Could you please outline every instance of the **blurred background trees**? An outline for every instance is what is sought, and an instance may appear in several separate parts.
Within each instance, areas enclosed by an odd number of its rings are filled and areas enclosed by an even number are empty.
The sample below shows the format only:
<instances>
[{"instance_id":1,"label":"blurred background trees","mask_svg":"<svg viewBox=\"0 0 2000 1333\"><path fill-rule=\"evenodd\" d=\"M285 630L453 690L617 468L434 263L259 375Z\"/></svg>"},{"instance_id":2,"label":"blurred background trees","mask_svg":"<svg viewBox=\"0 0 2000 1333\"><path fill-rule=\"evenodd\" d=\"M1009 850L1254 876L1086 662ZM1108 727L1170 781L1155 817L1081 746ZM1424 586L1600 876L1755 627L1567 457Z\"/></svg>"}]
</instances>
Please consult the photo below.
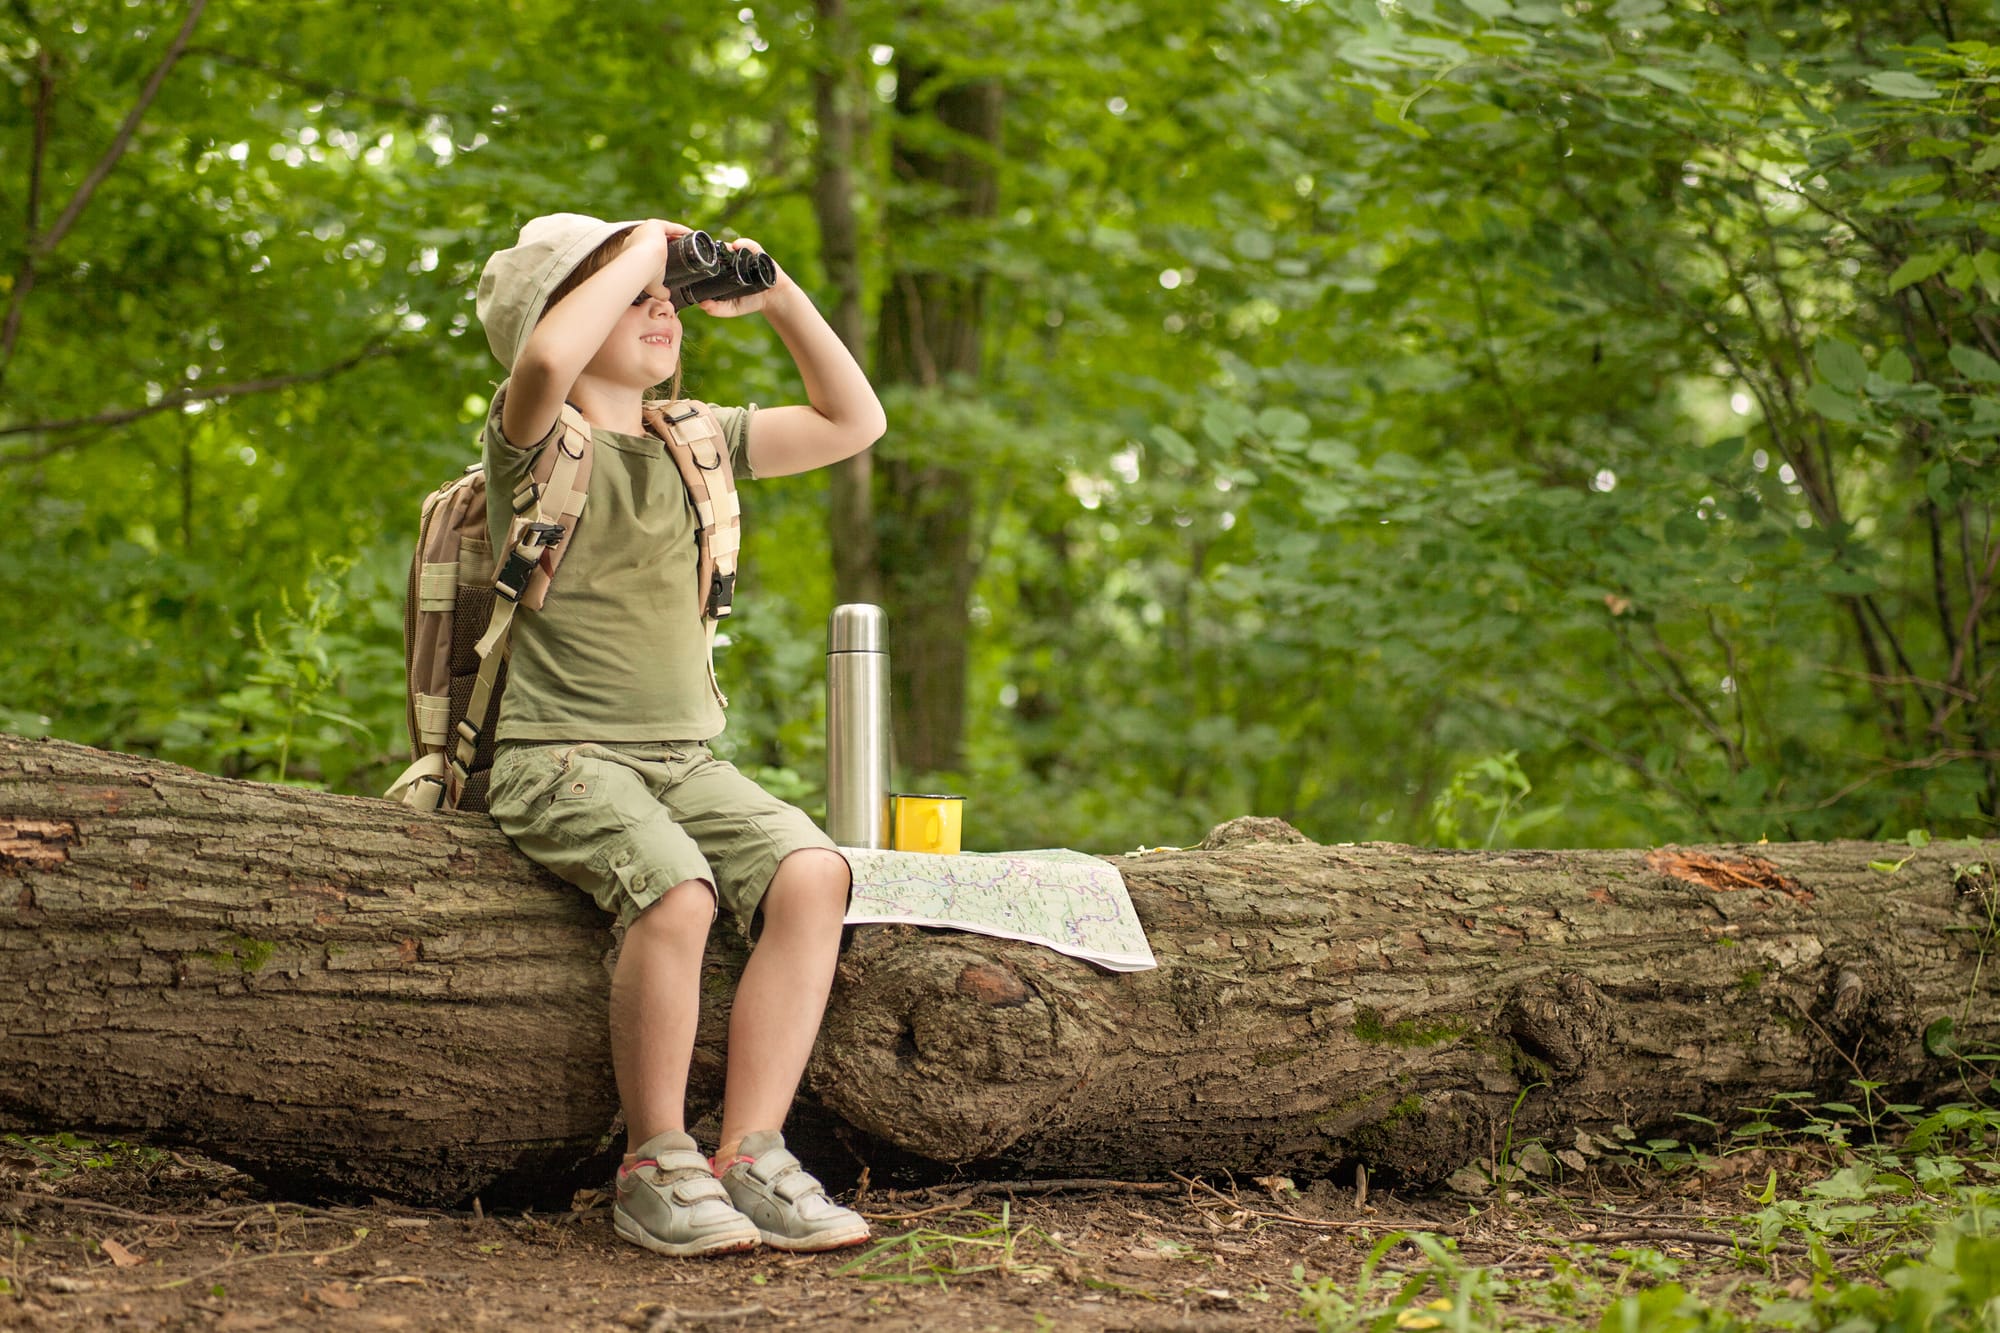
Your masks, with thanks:
<instances>
[{"instance_id":1,"label":"blurred background trees","mask_svg":"<svg viewBox=\"0 0 2000 1333\"><path fill-rule=\"evenodd\" d=\"M1990 0L1840 5L1624 0L1232 0L1093 6L834 0L724 8L514 0L454 26L409 5L23 0L1 12L0 507L0 729L154 753L216 771L374 793L401 762L401 592L420 497L465 464L498 369L471 314L479 265L536 212L665 217L761 241L808 289L875 375L893 424L866 464L749 488L745 587L722 663L735 702L725 749L808 809L820 801L823 619L838 596L889 605L903 783L968 791L971 846L1183 844L1232 814L1281 814L1323 841L1384 837L1478 847L1992 831L2000 791L1994 440L2000 417L2000 18ZM720 402L794 400L797 378L763 322L689 319L688 390Z\"/></svg>"}]
</instances>

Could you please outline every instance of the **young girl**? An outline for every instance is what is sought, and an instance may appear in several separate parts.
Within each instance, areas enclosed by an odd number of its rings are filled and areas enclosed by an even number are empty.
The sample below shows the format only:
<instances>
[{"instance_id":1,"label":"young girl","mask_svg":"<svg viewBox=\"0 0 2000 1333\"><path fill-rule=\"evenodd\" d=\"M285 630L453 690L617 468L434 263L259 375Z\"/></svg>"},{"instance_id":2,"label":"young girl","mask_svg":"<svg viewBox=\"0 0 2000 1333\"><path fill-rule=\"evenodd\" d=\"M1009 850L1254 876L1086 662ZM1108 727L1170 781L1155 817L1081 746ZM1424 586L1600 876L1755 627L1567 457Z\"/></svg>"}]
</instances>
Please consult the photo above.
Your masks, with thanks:
<instances>
[{"instance_id":1,"label":"young girl","mask_svg":"<svg viewBox=\"0 0 2000 1333\"><path fill-rule=\"evenodd\" d=\"M802 812L771 797L707 748L725 724L712 684L697 584L697 517L675 464L643 422L649 390L679 376L682 321L662 281L670 240L690 229L657 219L625 224L559 213L528 222L515 246L492 255L481 278L476 307L493 351L511 373L493 399L482 441L495 550L503 549L512 496L541 450L558 443L565 401L590 423L594 444L588 504L567 537L562 571L542 610L517 616L489 793L491 814L526 855L589 892L626 930L611 986L610 1037L629 1150L617 1174L613 1224L621 1237L672 1256L729 1252L765 1243L787 1250L824 1250L867 1240L867 1222L834 1202L786 1149L780 1132L827 1002L850 883L848 863ZM857 454L885 431L883 409L859 366L798 286L783 273L768 291L700 306L711 317L763 314L797 362L808 405L716 409L739 478L801 473ZM685 1132L684 1095L695 1034L704 939L722 905L755 943L732 1006L720 1148L711 1162Z\"/></svg>"}]
</instances>

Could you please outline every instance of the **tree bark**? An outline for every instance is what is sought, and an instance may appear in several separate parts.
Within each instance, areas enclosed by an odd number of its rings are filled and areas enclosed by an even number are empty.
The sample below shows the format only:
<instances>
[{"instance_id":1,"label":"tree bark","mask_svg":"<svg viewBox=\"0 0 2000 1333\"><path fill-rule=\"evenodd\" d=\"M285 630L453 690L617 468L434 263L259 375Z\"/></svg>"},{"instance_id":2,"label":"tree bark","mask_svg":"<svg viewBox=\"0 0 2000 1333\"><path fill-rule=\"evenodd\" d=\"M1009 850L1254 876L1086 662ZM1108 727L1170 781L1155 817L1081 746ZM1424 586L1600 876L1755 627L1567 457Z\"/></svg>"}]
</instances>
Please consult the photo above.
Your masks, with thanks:
<instances>
[{"instance_id":1,"label":"tree bark","mask_svg":"<svg viewBox=\"0 0 2000 1333\"><path fill-rule=\"evenodd\" d=\"M1856 1101L1849 1079L1882 1080L1886 1099L1961 1101L1987 1068L1926 1054L1925 1027L1950 1016L1961 1051L2000 1041L1995 895L1990 844L1928 847L1891 875L1867 864L1909 850L1854 842L1698 849L1458 852L1379 844L1318 846L1276 820L1233 820L1202 849L1117 859L1162 966L1112 975L1045 949L977 936L877 926L855 928L806 1082L804 1121L833 1124L864 1159L972 1163L993 1172L1137 1176L1184 1171L1320 1174L1358 1162L1407 1182L1432 1182L1506 1138L1565 1146L1577 1128L1688 1131L1678 1112L1725 1122L1785 1091ZM416 813L387 802L237 781L63 743L0 737L0 995L0 1123L16 1129L97 1131L196 1147L301 1193L375 1194L438 1204L509 1191L554 1194L594 1180L616 1109L605 1034L607 922L585 898L522 859L484 816ZM720 1090L726 1002L742 956L718 931L706 971L690 1109L712 1106Z\"/></svg>"},{"instance_id":2,"label":"tree bark","mask_svg":"<svg viewBox=\"0 0 2000 1333\"><path fill-rule=\"evenodd\" d=\"M987 277L974 258L959 260L947 271L925 252L937 246L936 233L964 230L993 217L997 208L1003 93L997 81L982 80L936 88L940 70L906 54L898 57L892 165L895 186L887 216L891 247L888 278L878 312L876 370L884 385L909 385L940 395L962 391L981 374ZM891 658L892 689L900 704L893 721L898 766L914 774L958 769L964 724L970 592L978 569L972 529L977 503L974 473L949 463L952 441L922 440L883 451L877 463L885 521L878 526L884 589L899 648Z\"/></svg>"},{"instance_id":3,"label":"tree bark","mask_svg":"<svg viewBox=\"0 0 2000 1333\"><path fill-rule=\"evenodd\" d=\"M845 0L815 0L819 46L812 75L816 126L812 198L819 229L822 260L833 295L829 323L857 360L866 354L853 167L858 116L854 84L859 55ZM829 476L829 532L836 602L880 603L882 597L873 500L873 454L865 452L834 465Z\"/></svg>"}]
</instances>

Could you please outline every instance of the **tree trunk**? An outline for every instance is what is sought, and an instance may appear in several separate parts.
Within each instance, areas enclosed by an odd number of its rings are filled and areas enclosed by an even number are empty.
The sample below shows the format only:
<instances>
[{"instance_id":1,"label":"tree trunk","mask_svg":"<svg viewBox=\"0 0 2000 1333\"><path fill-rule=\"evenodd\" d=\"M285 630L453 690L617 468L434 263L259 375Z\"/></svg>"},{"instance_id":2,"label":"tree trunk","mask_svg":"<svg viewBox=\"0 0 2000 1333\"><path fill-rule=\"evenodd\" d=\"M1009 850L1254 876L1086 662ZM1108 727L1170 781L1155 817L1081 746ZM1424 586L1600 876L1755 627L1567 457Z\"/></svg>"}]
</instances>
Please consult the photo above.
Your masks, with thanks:
<instances>
[{"instance_id":1,"label":"tree trunk","mask_svg":"<svg viewBox=\"0 0 2000 1333\"><path fill-rule=\"evenodd\" d=\"M972 245L959 243L959 257L945 266L925 255L940 244L932 233L958 231L994 216L998 197L996 159L1000 146L1002 93L991 80L934 88L939 72L918 60L898 59L895 115L899 130L892 143L894 184L888 223L892 246L887 283L878 314L876 371L884 385L911 385L940 394L964 390L981 372L986 280ZM884 587L897 648L891 660L896 755L899 766L915 774L957 769L964 722L970 592L977 570L972 538L977 496L971 471L935 460L953 457L955 441L905 438L878 459L886 521L879 525ZM957 141L946 151L932 148L942 137ZM910 130L919 117L936 122ZM928 197L942 192L942 206Z\"/></svg>"},{"instance_id":2,"label":"tree trunk","mask_svg":"<svg viewBox=\"0 0 2000 1333\"><path fill-rule=\"evenodd\" d=\"M816 126L812 198L819 229L822 262L834 297L829 316L830 325L857 360L865 356L865 335L853 171L858 114L854 83L859 54L844 0L815 0L819 44L812 76ZM866 452L832 466L829 482L829 531L836 603L882 601L874 512L872 453Z\"/></svg>"},{"instance_id":3,"label":"tree trunk","mask_svg":"<svg viewBox=\"0 0 2000 1333\"><path fill-rule=\"evenodd\" d=\"M1985 1067L1926 1055L1925 1027L1950 1016L1962 1052L2000 1041L2000 970L1980 961L1997 947L1991 845L1933 845L1891 875L1867 868L1886 849L1864 842L1646 851L1449 852L1383 844L1316 846L1276 820L1234 820L1205 849L1118 860L1162 966L1116 975L1032 946L971 935L874 926L855 929L807 1080L805 1120L833 1116L859 1153L1055 1175L1330 1171L1358 1161L1407 1181L1432 1182L1506 1137L1565 1145L1577 1127L1686 1130L1681 1111L1725 1121L1786 1091L1857 1101L1847 1081L1866 1075L1894 1100L1964 1099L1960 1071L1985 1082ZM500 1190L558 1192L593 1179L616 1110L605 1030L607 923L583 896L525 862L483 816L418 814L389 803L230 780L69 744L0 737L0 992L11 997L0 1033L0 1118L9 1128L93 1130L197 1147L293 1189L446 1202ZM690 1093L696 1110L718 1097L727 998L742 957L716 933Z\"/></svg>"}]
</instances>

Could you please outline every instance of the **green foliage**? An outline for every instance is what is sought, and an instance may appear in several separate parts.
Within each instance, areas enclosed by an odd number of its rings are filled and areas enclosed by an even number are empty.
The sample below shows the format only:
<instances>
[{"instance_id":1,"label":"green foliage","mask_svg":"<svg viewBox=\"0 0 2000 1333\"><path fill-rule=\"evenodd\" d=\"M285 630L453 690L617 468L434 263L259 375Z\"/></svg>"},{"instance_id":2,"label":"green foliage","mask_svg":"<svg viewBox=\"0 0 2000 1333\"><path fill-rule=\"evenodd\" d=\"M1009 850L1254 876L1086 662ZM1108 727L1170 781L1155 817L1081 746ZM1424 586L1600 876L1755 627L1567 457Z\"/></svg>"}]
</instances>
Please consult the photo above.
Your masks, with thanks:
<instances>
[{"instance_id":1,"label":"green foliage","mask_svg":"<svg viewBox=\"0 0 2000 1333\"><path fill-rule=\"evenodd\" d=\"M192 708L175 719L164 736L166 746L196 751L247 776L323 785L291 774L295 753L313 773L340 772L339 764L355 744L379 740L367 725L338 705L350 678L358 673L379 677L395 669L396 661L379 640L370 643L355 632L359 617L342 583L351 568L348 560L328 561L309 575L302 605L294 607L288 593L279 592L280 620L275 637L266 635L260 616L252 616L252 639L256 650L243 686L219 695L213 708ZM393 590L378 588L368 590L377 605L386 603Z\"/></svg>"},{"instance_id":2,"label":"green foliage","mask_svg":"<svg viewBox=\"0 0 2000 1333\"><path fill-rule=\"evenodd\" d=\"M1519 765L1517 750L1483 758L1454 774L1432 802L1431 818L1434 843L1439 846L1492 848L1501 845L1517 844L1530 831L1561 816L1560 806L1548 806L1531 811L1517 809L1534 787ZM1476 842L1467 836L1483 828Z\"/></svg>"},{"instance_id":3,"label":"green foliage","mask_svg":"<svg viewBox=\"0 0 2000 1333\"><path fill-rule=\"evenodd\" d=\"M100 1142L65 1131L50 1135L30 1135L11 1133L0 1135L0 1142L34 1160L37 1175L47 1180L58 1180L83 1172L125 1169L148 1170L167 1160L168 1154L158 1149L112 1141Z\"/></svg>"},{"instance_id":4,"label":"green foliage","mask_svg":"<svg viewBox=\"0 0 2000 1333\"><path fill-rule=\"evenodd\" d=\"M0 121L0 207L31 225L0 234L0 295L20 321L0 364L0 471L16 498L0 586L0 727L163 755L223 772L379 792L401 759L400 598L418 498L462 467L497 370L470 312L480 262L531 213L563 206L755 234L825 305L830 295L813 207L816 67L839 67L863 113L853 168L868 312L898 265L987 277L978 380L899 389L879 457L950 473L970 534L966 732L958 771L905 777L971 793L970 846L1187 844L1230 815L1281 814L1324 841L1381 836L1479 846L1990 832L2000 800L1993 511L2000 494L2000 135L1991 5L1406 0L1400 4L853 7L845 38L806 8L509 5L440 39L427 12L302 6L278 23L250 0L214 0L131 137L54 247L30 253L104 158L186 11L166 4L49 0L0 15L0 64L16 110ZM747 487L745 587L721 666L735 701L725 750L811 810L821 804L823 623L833 600L823 475ZM949 90L997 77L1004 99L995 217L964 221L888 144L897 70L926 69L896 152L957 141L926 109ZM803 386L762 322L689 320L688 389L719 401L798 402ZM917 500L880 495L879 524L893 531Z\"/></svg>"},{"instance_id":5,"label":"green foliage","mask_svg":"<svg viewBox=\"0 0 2000 1333\"><path fill-rule=\"evenodd\" d=\"M2000 1303L2000 1113L1972 1104L1952 1104L1929 1113L1879 1102L1874 1085L1857 1080L1863 1104L1822 1103L1800 1110L1805 1094L1783 1099L1734 1132L1722 1153L1783 1147L1820 1155L1825 1167L1791 1197L1780 1197L1775 1168L1750 1215L1713 1218L1707 1228L1723 1245L1696 1247L1692 1258L1677 1258L1650 1247L1570 1243L1550 1255L1545 1276L1466 1262L1450 1237L1395 1231L1375 1242L1355 1281L1344 1284L1295 1269L1300 1315L1324 1333L1421 1329L1506 1330L1558 1325L1684 1333L1743 1333L1758 1328L1877 1333L1987 1329ZM1806 1276L1788 1279L1773 1260L1784 1246L1803 1246ZM1637 1159L1683 1170L1700 1163L1647 1149ZM1520 1182L1549 1171L1546 1161L1533 1172L1510 1172ZM1588 1205L1575 1205L1573 1217L1588 1219Z\"/></svg>"}]
</instances>

